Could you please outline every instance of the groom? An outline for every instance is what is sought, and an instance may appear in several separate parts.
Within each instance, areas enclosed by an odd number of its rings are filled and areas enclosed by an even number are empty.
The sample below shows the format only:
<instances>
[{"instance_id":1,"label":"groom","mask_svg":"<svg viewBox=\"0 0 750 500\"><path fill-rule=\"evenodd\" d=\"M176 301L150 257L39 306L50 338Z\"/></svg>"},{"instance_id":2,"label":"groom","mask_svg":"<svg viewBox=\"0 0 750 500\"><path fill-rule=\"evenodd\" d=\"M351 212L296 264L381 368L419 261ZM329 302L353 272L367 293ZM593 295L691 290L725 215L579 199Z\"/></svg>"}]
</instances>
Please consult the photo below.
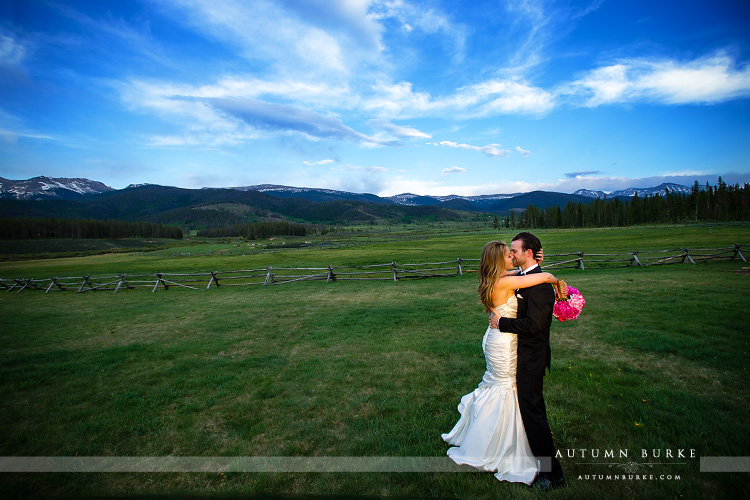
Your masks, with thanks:
<instances>
[{"instance_id":1,"label":"groom","mask_svg":"<svg viewBox=\"0 0 750 500\"><path fill-rule=\"evenodd\" d=\"M555 298L553 287L549 284L542 284L531 287L517 290L518 303L517 318L490 317L490 327L514 333L518 336L516 384L521 415L531 450L540 462L540 472L533 484L543 490L566 486L560 462L555 457L556 452L546 414L546 409L543 393L543 378L546 370L551 369L550 329ZM535 257L541 249L541 241L529 232L522 232L513 238L510 250L514 265L521 267L521 274L540 273L541 269Z\"/></svg>"}]
</instances>

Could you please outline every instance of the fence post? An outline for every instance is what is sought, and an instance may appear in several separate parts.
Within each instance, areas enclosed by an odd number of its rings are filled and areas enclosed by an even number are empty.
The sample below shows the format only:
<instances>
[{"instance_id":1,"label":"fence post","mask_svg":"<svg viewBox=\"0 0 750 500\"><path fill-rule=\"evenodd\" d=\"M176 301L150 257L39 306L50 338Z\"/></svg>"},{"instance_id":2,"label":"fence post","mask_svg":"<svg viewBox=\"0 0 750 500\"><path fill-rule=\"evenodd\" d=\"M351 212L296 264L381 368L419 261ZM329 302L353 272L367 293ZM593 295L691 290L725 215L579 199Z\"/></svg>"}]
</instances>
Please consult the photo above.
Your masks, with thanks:
<instances>
[{"instance_id":1,"label":"fence post","mask_svg":"<svg viewBox=\"0 0 750 500\"><path fill-rule=\"evenodd\" d=\"M583 260L584 252L580 251L582 252L578 252L579 257L578 258L577 269L585 270L584 264Z\"/></svg>"},{"instance_id":2,"label":"fence post","mask_svg":"<svg viewBox=\"0 0 750 500\"><path fill-rule=\"evenodd\" d=\"M739 257L744 261L742 262L747 262L745 258L742 254L740 250L741 249L741 245L735 244L734 247L734 253L732 257L732 259L739 255Z\"/></svg>"},{"instance_id":3,"label":"fence post","mask_svg":"<svg viewBox=\"0 0 750 500\"><path fill-rule=\"evenodd\" d=\"M25 283L20 280L16 280L16 281L19 285L23 285L22 288L16 293L19 293L29 286L31 283L31 279L27 279L26 278Z\"/></svg>"},{"instance_id":4,"label":"fence post","mask_svg":"<svg viewBox=\"0 0 750 500\"><path fill-rule=\"evenodd\" d=\"M326 282L329 283L327 282L335 281L336 279L335 275L333 272L333 270L332 265L329 265L328 268L328 274Z\"/></svg>"},{"instance_id":5,"label":"fence post","mask_svg":"<svg viewBox=\"0 0 750 500\"><path fill-rule=\"evenodd\" d=\"M632 255L631 264L630 262L631 266L634 260L638 265L639 266L641 266L641 264L637 256L638 252L639 251L632 251Z\"/></svg>"},{"instance_id":6,"label":"fence post","mask_svg":"<svg viewBox=\"0 0 750 500\"><path fill-rule=\"evenodd\" d=\"M216 275L217 271L210 271L212 277L209 282L206 288L208 290L213 282L214 283L215 283L218 288L220 285L219 281Z\"/></svg>"},{"instance_id":7,"label":"fence post","mask_svg":"<svg viewBox=\"0 0 750 500\"><path fill-rule=\"evenodd\" d=\"M397 276L397 272L396 263L394 262L392 262L393 278L394 282L397 282L398 278Z\"/></svg>"},{"instance_id":8,"label":"fence post","mask_svg":"<svg viewBox=\"0 0 750 500\"><path fill-rule=\"evenodd\" d=\"M157 283L156 281L153 291L152 289L152 293L156 291L160 283L164 286L165 290L168 290L168 286L165 281L164 283L163 277L163 273L156 273L157 279Z\"/></svg>"},{"instance_id":9,"label":"fence post","mask_svg":"<svg viewBox=\"0 0 750 500\"><path fill-rule=\"evenodd\" d=\"M47 289L45 293L48 293L55 285L59 287L60 289L64 291L66 289L60 285L57 281L57 277L53 277L50 285Z\"/></svg>"},{"instance_id":10,"label":"fence post","mask_svg":"<svg viewBox=\"0 0 750 500\"><path fill-rule=\"evenodd\" d=\"M120 281L119 281L117 286L113 293L116 293L124 283L126 287L127 288L131 288L130 286L125 279L125 274L120 274Z\"/></svg>"},{"instance_id":11,"label":"fence post","mask_svg":"<svg viewBox=\"0 0 750 500\"><path fill-rule=\"evenodd\" d=\"M457 258L458 272L458 274L462 276L463 275L462 270L462 262L461 258Z\"/></svg>"},{"instance_id":12,"label":"fence post","mask_svg":"<svg viewBox=\"0 0 750 500\"><path fill-rule=\"evenodd\" d=\"M696 264L695 263L689 254L689 249L687 248L682 248L683 253L682 256L681 263L685 263L685 259L687 258L692 264Z\"/></svg>"},{"instance_id":13,"label":"fence post","mask_svg":"<svg viewBox=\"0 0 750 500\"><path fill-rule=\"evenodd\" d=\"M94 288L92 284L90 283L89 279L90 275L85 275L84 277L83 275L84 281L79 288L77 292L77 293L81 293L83 290L84 292L83 287L88 284L91 290L92 289Z\"/></svg>"},{"instance_id":14,"label":"fence post","mask_svg":"<svg viewBox=\"0 0 750 500\"><path fill-rule=\"evenodd\" d=\"M264 285L268 285L270 283L275 283L274 275L272 272L272 267L270 266L268 267L267 268L267 274L265 280Z\"/></svg>"}]
</instances>

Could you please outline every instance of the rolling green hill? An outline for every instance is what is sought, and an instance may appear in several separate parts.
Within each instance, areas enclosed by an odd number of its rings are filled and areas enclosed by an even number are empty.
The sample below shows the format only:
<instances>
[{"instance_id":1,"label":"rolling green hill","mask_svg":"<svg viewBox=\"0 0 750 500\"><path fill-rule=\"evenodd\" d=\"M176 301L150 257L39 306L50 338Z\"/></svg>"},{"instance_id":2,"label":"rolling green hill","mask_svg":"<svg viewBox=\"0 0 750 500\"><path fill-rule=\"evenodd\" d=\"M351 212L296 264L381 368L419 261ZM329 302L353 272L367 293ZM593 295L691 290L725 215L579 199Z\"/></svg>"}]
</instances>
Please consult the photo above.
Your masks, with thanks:
<instances>
[{"instance_id":1,"label":"rolling green hill","mask_svg":"<svg viewBox=\"0 0 750 500\"><path fill-rule=\"evenodd\" d=\"M341 224L375 222L399 223L422 220L463 220L476 217L472 214L438 207L389 205L348 200L317 202L296 198L281 198L254 191L241 191L229 189L206 189L194 190L160 186L143 186L90 196L80 200L52 200L36 201L5 199L0 200L0 217L43 217L128 220L180 225L188 229L195 228L220 227L262 220L285 220L316 224Z\"/></svg>"}]
</instances>

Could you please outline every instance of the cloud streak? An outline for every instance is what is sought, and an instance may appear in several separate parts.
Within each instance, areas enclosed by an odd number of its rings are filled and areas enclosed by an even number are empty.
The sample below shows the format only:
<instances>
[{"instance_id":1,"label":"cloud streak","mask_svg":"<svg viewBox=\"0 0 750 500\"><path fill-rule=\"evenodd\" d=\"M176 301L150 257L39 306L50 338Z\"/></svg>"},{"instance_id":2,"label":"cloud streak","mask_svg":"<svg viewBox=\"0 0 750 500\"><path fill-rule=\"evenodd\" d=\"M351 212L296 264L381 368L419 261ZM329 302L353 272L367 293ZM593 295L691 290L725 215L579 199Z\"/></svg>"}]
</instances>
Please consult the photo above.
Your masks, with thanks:
<instances>
[{"instance_id":1,"label":"cloud streak","mask_svg":"<svg viewBox=\"0 0 750 500\"><path fill-rule=\"evenodd\" d=\"M313 138L326 139L346 140L373 145L380 145L397 146L397 142L378 139L358 132L351 128L344 125L339 118L326 117L312 111L296 107L280 104L251 99L223 99L213 98L202 100L213 108L241 120L254 128L265 130L293 132L298 132Z\"/></svg>"},{"instance_id":2,"label":"cloud streak","mask_svg":"<svg viewBox=\"0 0 750 500\"><path fill-rule=\"evenodd\" d=\"M430 144L439 145L452 148L471 150L481 152L491 157L506 157L510 155L510 151L501 149L500 150L501 144L490 144L482 147L448 141L442 141L438 143L427 143Z\"/></svg>"},{"instance_id":3,"label":"cloud streak","mask_svg":"<svg viewBox=\"0 0 750 500\"><path fill-rule=\"evenodd\" d=\"M302 163L309 166L320 165L324 165L328 164L335 163L335 160L331 159L323 159L325 160L315 161L303 161Z\"/></svg>"},{"instance_id":4,"label":"cloud streak","mask_svg":"<svg viewBox=\"0 0 750 500\"><path fill-rule=\"evenodd\" d=\"M564 176L570 179L575 179L583 177L589 177L597 175L601 173L600 171L596 170L592 170L590 171L579 171L575 172L565 173Z\"/></svg>"},{"instance_id":5,"label":"cloud streak","mask_svg":"<svg viewBox=\"0 0 750 500\"><path fill-rule=\"evenodd\" d=\"M417 138L431 138L432 136L411 127L394 125L385 120L379 119L375 119L368 121L368 125L373 128L385 131L396 137L408 139Z\"/></svg>"},{"instance_id":6,"label":"cloud streak","mask_svg":"<svg viewBox=\"0 0 750 500\"><path fill-rule=\"evenodd\" d=\"M442 174L442 175L446 175L466 172L466 169L461 167L454 166L452 167L443 169Z\"/></svg>"}]
</instances>

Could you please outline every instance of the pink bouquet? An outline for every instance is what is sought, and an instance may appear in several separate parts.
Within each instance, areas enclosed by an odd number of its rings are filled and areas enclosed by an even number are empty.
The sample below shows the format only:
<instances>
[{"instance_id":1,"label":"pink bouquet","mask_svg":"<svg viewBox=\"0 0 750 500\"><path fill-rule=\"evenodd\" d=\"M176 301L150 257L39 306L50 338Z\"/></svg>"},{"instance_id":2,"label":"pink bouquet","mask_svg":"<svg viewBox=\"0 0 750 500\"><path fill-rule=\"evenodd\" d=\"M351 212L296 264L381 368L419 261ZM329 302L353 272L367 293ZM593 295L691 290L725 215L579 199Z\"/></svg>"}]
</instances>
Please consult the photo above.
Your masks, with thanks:
<instances>
[{"instance_id":1,"label":"pink bouquet","mask_svg":"<svg viewBox=\"0 0 750 500\"><path fill-rule=\"evenodd\" d=\"M557 298L553 310L553 316L562 322L568 320L573 320L578 317L585 305L585 300L582 294L574 287L568 285L568 298Z\"/></svg>"}]
</instances>

